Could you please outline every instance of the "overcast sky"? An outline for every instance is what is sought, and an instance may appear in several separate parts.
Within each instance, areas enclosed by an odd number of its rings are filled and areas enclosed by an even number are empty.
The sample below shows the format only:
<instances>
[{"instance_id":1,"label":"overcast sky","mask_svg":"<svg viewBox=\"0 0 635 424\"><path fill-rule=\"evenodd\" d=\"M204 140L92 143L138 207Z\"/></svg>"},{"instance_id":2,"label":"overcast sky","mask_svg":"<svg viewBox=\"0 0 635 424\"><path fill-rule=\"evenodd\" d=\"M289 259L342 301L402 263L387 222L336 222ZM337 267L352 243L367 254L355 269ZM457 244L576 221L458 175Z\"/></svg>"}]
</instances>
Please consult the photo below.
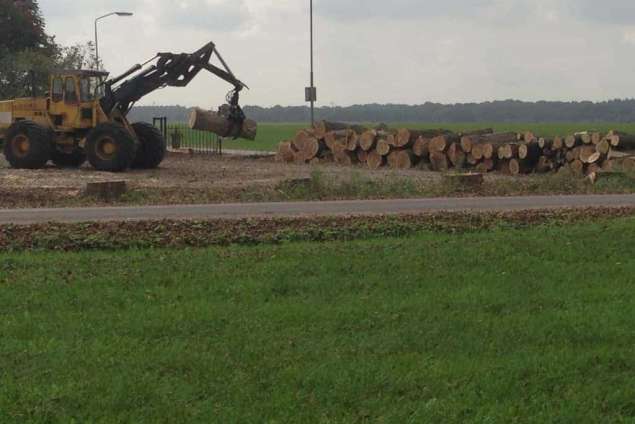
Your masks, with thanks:
<instances>
[{"instance_id":1,"label":"overcast sky","mask_svg":"<svg viewBox=\"0 0 635 424\"><path fill-rule=\"evenodd\" d=\"M525 100L603 100L635 96L635 0L314 0L316 19L316 80L320 105L346 105L364 103L476 102L511 98ZM49 32L56 35L58 42L68 44L93 40L93 17L115 10L133 11L133 18L110 18L100 23L100 52L107 69L113 73L119 73L161 51L191 52L213 39L236 75L252 88L242 96L242 104L261 105L302 105L309 69L308 0L83 0L79 8L77 0L39 0ZM141 104L175 104L210 107L219 105L229 88L224 82L202 73L187 89L169 88L146 97Z\"/></svg>"}]
</instances>

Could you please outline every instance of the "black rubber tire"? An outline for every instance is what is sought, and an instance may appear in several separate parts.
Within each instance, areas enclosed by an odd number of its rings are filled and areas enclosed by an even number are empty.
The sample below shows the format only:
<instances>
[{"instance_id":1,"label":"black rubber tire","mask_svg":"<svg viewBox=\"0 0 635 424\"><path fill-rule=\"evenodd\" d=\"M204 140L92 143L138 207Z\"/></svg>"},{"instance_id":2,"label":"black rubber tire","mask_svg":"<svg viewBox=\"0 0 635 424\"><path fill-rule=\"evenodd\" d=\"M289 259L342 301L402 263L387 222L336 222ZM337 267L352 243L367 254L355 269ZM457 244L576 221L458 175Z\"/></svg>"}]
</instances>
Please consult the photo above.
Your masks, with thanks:
<instances>
[{"instance_id":1,"label":"black rubber tire","mask_svg":"<svg viewBox=\"0 0 635 424\"><path fill-rule=\"evenodd\" d=\"M26 120L16 122L9 127L6 134L3 150L6 159L12 168L21 169L40 169L44 167L50 158L52 147L52 139L50 130L32 121ZM28 146L22 152L18 145L19 139L27 140Z\"/></svg>"},{"instance_id":2,"label":"black rubber tire","mask_svg":"<svg viewBox=\"0 0 635 424\"><path fill-rule=\"evenodd\" d=\"M161 164L165 157L167 147L166 142L161 132L153 125L142 122L131 124L139 140L139 146L132 167L138 169L152 169L156 168Z\"/></svg>"},{"instance_id":3,"label":"black rubber tire","mask_svg":"<svg viewBox=\"0 0 635 424\"><path fill-rule=\"evenodd\" d=\"M51 160L57 167L62 168L79 168L85 163L86 159L86 153L81 149L77 148L70 152L63 152L57 148L53 148L51 156Z\"/></svg>"},{"instance_id":4,"label":"black rubber tire","mask_svg":"<svg viewBox=\"0 0 635 424\"><path fill-rule=\"evenodd\" d=\"M136 149L135 141L130 133L123 126L112 123L104 123L98 125L88 134L85 148L87 157L90 164L97 170L107 172L122 172L130 168L135 157ZM103 144L106 142L114 147L114 152L108 153L103 151Z\"/></svg>"}]
</instances>

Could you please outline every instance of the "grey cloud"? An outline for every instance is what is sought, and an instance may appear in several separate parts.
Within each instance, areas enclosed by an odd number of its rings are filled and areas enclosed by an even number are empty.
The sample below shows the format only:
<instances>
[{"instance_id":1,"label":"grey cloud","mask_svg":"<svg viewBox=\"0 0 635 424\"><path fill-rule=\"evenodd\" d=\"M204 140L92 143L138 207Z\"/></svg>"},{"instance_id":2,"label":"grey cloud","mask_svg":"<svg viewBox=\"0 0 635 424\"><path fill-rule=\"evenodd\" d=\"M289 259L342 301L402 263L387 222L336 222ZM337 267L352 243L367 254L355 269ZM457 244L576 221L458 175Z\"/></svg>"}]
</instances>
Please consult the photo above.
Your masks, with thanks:
<instances>
[{"instance_id":1,"label":"grey cloud","mask_svg":"<svg viewBox=\"0 0 635 424\"><path fill-rule=\"evenodd\" d=\"M495 7L499 4L509 4L510 2L503 3L499 0L446 0L442 1L402 0L323 0L315 3L316 12L327 17L343 20L350 19L355 20L373 18L398 19L414 19L437 18L443 16L473 16L487 12L490 8Z\"/></svg>"},{"instance_id":2,"label":"grey cloud","mask_svg":"<svg viewBox=\"0 0 635 424\"><path fill-rule=\"evenodd\" d=\"M189 0L183 3L184 7L175 6L165 11L162 15L160 21L164 24L174 27L201 29L212 31L232 31L238 29L249 21L250 17L249 12L243 0L226 0L212 4L206 0Z\"/></svg>"},{"instance_id":3,"label":"grey cloud","mask_svg":"<svg viewBox=\"0 0 635 424\"><path fill-rule=\"evenodd\" d=\"M627 24L625 25L635 24L635 0L606 0L602 1L594 0L568 0L569 6L576 16L586 20L595 21L611 24Z\"/></svg>"}]
</instances>

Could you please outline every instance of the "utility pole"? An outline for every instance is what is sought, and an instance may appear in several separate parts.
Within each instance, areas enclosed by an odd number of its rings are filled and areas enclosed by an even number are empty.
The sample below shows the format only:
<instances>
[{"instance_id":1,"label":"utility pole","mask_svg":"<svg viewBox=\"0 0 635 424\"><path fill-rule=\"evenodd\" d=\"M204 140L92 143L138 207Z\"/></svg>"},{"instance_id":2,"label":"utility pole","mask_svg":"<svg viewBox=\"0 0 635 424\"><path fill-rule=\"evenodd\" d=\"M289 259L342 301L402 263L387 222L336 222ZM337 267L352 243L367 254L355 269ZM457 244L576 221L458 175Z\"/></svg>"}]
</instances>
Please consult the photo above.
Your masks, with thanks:
<instances>
[{"instance_id":1,"label":"utility pole","mask_svg":"<svg viewBox=\"0 0 635 424\"><path fill-rule=\"evenodd\" d=\"M310 102L311 116L311 125L314 126L315 120L314 106L317 99L317 90L314 83L314 49L313 26L313 0L309 0L310 2L310 87L305 88L305 101Z\"/></svg>"},{"instance_id":2,"label":"utility pole","mask_svg":"<svg viewBox=\"0 0 635 424\"><path fill-rule=\"evenodd\" d=\"M98 71L100 68L99 52L98 41L98 24L99 20L115 15L121 17L126 17L133 16L133 13L129 12L112 12L99 17L95 19L94 23L95 39L95 48L96 64Z\"/></svg>"}]
</instances>

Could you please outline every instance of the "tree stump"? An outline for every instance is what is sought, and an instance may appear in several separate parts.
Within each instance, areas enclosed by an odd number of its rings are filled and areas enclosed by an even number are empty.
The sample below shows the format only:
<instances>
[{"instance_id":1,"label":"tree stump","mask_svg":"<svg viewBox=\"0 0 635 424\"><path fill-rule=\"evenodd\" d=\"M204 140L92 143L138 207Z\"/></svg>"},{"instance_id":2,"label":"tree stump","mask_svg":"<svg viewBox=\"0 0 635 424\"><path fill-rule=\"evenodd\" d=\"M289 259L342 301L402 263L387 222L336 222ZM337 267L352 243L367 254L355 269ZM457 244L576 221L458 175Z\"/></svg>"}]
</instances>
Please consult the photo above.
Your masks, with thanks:
<instances>
[{"instance_id":1,"label":"tree stump","mask_svg":"<svg viewBox=\"0 0 635 424\"><path fill-rule=\"evenodd\" d=\"M465 187L474 188L482 186L484 182L484 178L483 174L479 173L460 173L458 174L445 174L443 177L446 183L447 183L454 187Z\"/></svg>"},{"instance_id":2,"label":"tree stump","mask_svg":"<svg viewBox=\"0 0 635 424\"><path fill-rule=\"evenodd\" d=\"M88 196L92 196L106 201L118 199L127 191L127 185L126 181L111 181L109 182L95 182L87 183L84 194Z\"/></svg>"}]
</instances>

